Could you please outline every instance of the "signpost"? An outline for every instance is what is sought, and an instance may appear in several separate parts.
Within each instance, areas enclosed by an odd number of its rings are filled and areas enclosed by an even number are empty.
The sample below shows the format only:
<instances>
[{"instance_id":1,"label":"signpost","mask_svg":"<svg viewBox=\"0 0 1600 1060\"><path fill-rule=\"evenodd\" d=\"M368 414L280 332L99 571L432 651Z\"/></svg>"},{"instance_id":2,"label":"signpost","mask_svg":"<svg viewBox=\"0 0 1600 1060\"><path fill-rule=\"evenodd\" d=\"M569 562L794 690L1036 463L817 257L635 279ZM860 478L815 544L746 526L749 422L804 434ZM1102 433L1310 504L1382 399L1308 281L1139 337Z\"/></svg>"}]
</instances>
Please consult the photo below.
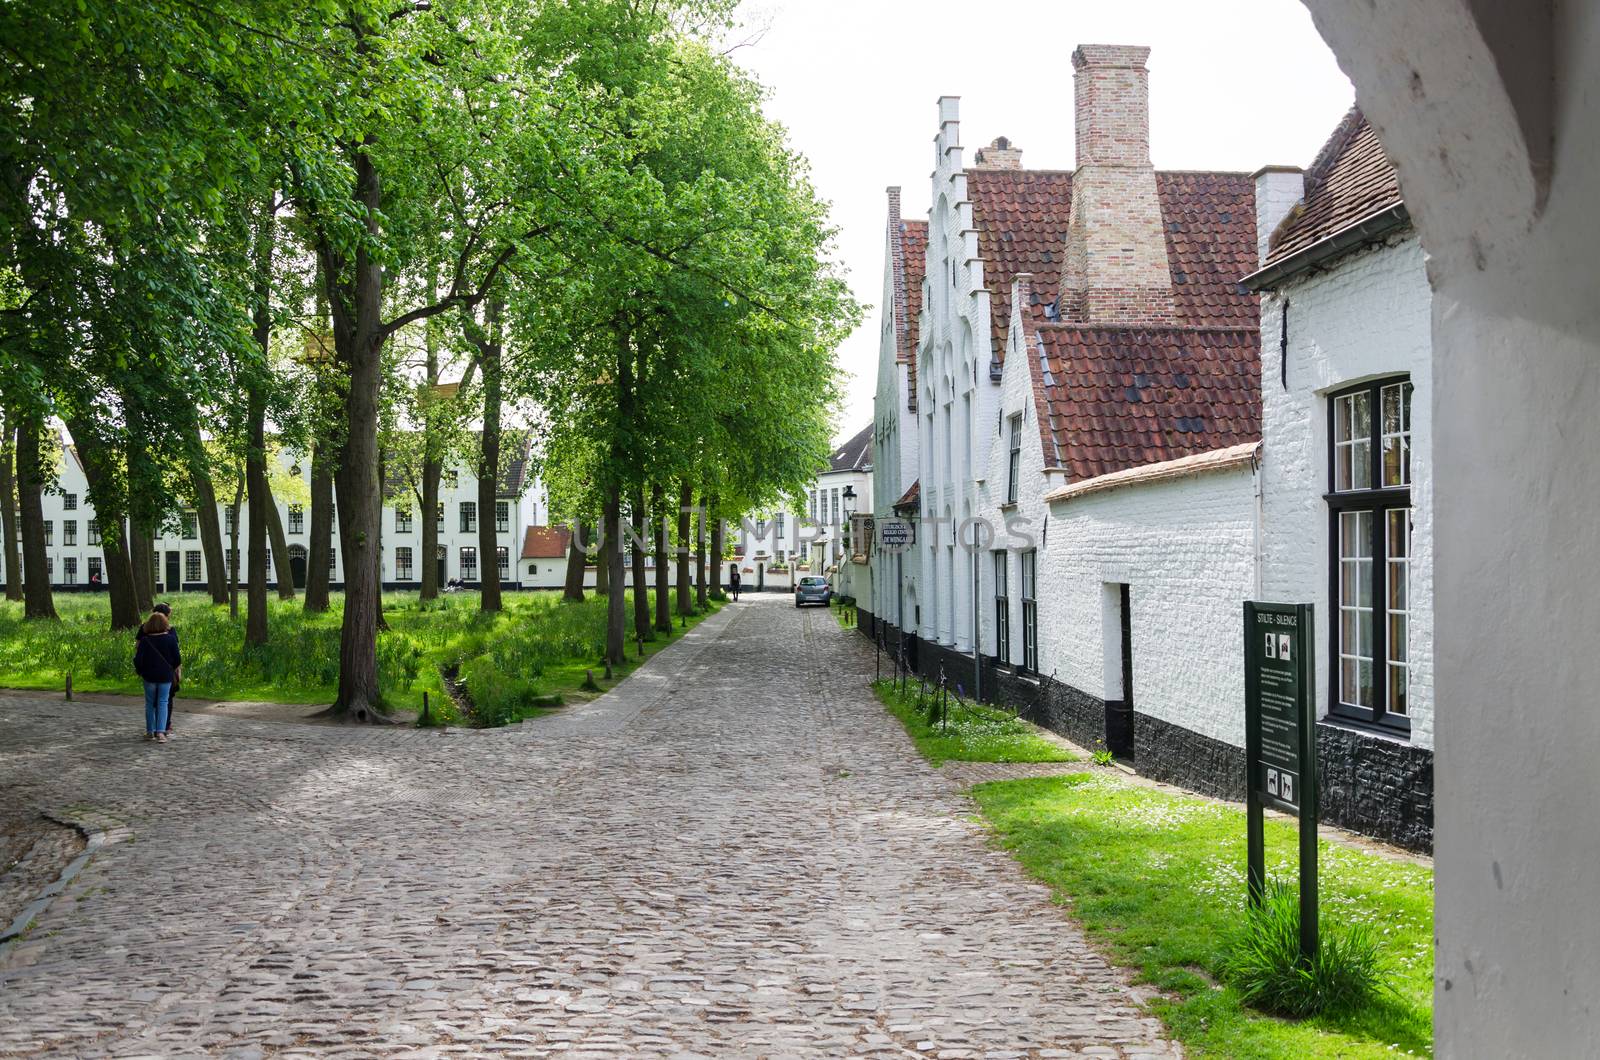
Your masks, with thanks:
<instances>
[{"instance_id":1,"label":"signpost","mask_svg":"<svg viewBox=\"0 0 1600 1060\"><path fill-rule=\"evenodd\" d=\"M1318 808L1315 737L1314 628L1312 604L1274 604L1246 601L1244 605L1246 704L1248 887L1250 904L1259 906L1265 890L1263 810L1268 806L1299 818L1300 944L1302 958L1310 960L1318 950L1317 826Z\"/></svg>"},{"instance_id":2,"label":"signpost","mask_svg":"<svg viewBox=\"0 0 1600 1060\"><path fill-rule=\"evenodd\" d=\"M879 541L885 549L904 549L913 543L913 528L910 521L900 518L890 518L885 520L878 526Z\"/></svg>"}]
</instances>

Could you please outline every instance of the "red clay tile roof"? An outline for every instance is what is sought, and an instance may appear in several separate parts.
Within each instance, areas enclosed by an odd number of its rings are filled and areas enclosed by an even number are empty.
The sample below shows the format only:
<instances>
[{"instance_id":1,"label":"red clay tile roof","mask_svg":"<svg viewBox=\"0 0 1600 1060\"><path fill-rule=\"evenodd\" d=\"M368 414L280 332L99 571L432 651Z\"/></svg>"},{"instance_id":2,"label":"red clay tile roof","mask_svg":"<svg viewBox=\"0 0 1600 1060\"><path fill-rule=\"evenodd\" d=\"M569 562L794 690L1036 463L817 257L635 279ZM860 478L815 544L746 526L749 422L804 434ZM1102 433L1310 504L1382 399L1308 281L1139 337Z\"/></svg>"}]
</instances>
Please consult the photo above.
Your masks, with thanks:
<instances>
[{"instance_id":1,"label":"red clay tile roof","mask_svg":"<svg viewBox=\"0 0 1600 1060\"><path fill-rule=\"evenodd\" d=\"M968 199L971 203L987 290L991 301L991 355L994 363L1003 362L1006 329L1009 322L1012 284L1016 274L1030 272L1035 276L1035 290L1046 302L1054 299L1059 280L1070 218L1072 173L1065 171L979 168L966 170Z\"/></svg>"},{"instance_id":2,"label":"red clay tile roof","mask_svg":"<svg viewBox=\"0 0 1600 1060\"><path fill-rule=\"evenodd\" d=\"M558 559L567 556L571 533L570 528L530 525L525 528L523 543L520 558L524 560L545 558Z\"/></svg>"},{"instance_id":3,"label":"red clay tile roof","mask_svg":"<svg viewBox=\"0 0 1600 1060\"><path fill-rule=\"evenodd\" d=\"M1104 328L1048 322L1037 325L1037 341L1030 346L1037 384L1041 382L1048 416L1040 417L1046 467L1063 467L1075 481L1260 439L1259 336L1258 328Z\"/></svg>"},{"instance_id":4,"label":"red clay tile roof","mask_svg":"<svg viewBox=\"0 0 1600 1060\"><path fill-rule=\"evenodd\" d=\"M1271 236L1269 255L1263 267L1274 265L1372 215L1403 202L1396 171L1385 156L1381 143L1359 109L1353 107L1332 134L1306 175L1306 193ZM1255 271L1253 264L1241 270L1240 275Z\"/></svg>"},{"instance_id":5,"label":"red clay tile roof","mask_svg":"<svg viewBox=\"0 0 1600 1060\"><path fill-rule=\"evenodd\" d=\"M893 511L915 510L918 506L920 498L920 479L915 481L907 490L892 506Z\"/></svg>"},{"instance_id":6,"label":"red clay tile roof","mask_svg":"<svg viewBox=\"0 0 1600 1060\"><path fill-rule=\"evenodd\" d=\"M897 340L897 359L908 364L908 411L916 412L917 406L917 354L923 281L925 276L928 221L901 221L901 249L905 296L903 320Z\"/></svg>"},{"instance_id":7,"label":"red clay tile roof","mask_svg":"<svg viewBox=\"0 0 1600 1060\"><path fill-rule=\"evenodd\" d=\"M1255 326L1258 320L1258 299L1237 281L1256 264L1254 181L1243 173L1174 171L1156 173L1157 191L1161 206L1179 325L1195 327ZM1053 302L1057 295L1070 218L1072 174L1063 171L972 169L965 171L987 286L991 296L992 359L997 364L1003 361L1005 332L1009 322L1012 281L1018 273L1034 273L1033 293L1040 303Z\"/></svg>"},{"instance_id":8,"label":"red clay tile roof","mask_svg":"<svg viewBox=\"0 0 1600 1060\"><path fill-rule=\"evenodd\" d=\"M1257 254L1255 220L1254 180L1241 172L1157 172L1157 188L1162 210L1177 320L1182 325L1198 327L1257 326L1259 318L1258 296L1242 288L1238 279L1255 268Z\"/></svg>"}]
</instances>

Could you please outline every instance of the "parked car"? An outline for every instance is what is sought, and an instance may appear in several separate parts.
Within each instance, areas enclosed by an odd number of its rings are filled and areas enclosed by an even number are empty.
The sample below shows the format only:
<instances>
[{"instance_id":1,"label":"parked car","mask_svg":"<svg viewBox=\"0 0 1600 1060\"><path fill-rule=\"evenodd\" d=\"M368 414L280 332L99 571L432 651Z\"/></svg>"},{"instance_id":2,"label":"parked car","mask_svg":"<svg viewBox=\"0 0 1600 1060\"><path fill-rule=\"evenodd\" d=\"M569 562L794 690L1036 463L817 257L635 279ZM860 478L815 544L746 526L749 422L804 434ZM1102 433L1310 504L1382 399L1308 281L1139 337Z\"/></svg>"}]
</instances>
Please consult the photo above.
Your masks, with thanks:
<instances>
[{"instance_id":1,"label":"parked car","mask_svg":"<svg viewBox=\"0 0 1600 1060\"><path fill-rule=\"evenodd\" d=\"M826 578L818 575L808 575L800 577L795 590L795 604L797 608L809 604L818 604L826 606L831 602L832 590Z\"/></svg>"}]
</instances>

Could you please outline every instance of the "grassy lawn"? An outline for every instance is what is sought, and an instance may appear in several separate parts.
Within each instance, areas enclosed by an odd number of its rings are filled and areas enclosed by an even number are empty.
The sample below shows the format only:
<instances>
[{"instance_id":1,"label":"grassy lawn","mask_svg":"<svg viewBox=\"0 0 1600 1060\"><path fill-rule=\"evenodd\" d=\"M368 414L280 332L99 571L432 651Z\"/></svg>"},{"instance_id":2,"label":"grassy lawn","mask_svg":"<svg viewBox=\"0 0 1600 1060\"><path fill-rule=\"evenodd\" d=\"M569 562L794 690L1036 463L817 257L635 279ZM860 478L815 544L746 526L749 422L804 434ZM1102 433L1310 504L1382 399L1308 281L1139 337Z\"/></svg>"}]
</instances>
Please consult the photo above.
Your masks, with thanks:
<instances>
[{"instance_id":1,"label":"grassy lawn","mask_svg":"<svg viewBox=\"0 0 1600 1060\"><path fill-rule=\"evenodd\" d=\"M432 715L448 722L461 723L443 686L441 667L458 673L476 704L479 723L505 723L545 712L560 703L597 694L581 688L591 668L603 691L638 666L637 647L630 640L627 662L605 683L602 664L606 599L590 594L582 604L563 604L557 592L505 593L503 613L490 616L479 614L477 593L450 594L423 606L416 593L385 593L383 614L390 628L378 641L380 687L394 710L417 712L427 691ZM335 593L329 613L306 615L299 600L270 603L270 643L250 650L243 646L243 617L236 621L201 593L167 596L184 648L184 694L195 698L300 703L330 703L336 693L342 597ZM139 694L142 686L132 670L133 636L108 634L109 602L103 594L59 594L55 600L61 623L25 622L20 604L0 602L0 687L60 690L69 671L80 691ZM688 626L645 646L646 659L721 606L713 603L711 610L688 620Z\"/></svg>"},{"instance_id":2,"label":"grassy lawn","mask_svg":"<svg viewBox=\"0 0 1600 1060\"><path fill-rule=\"evenodd\" d=\"M1191 1055L1233 1058L1365 1057L1432 1054L1433 876L1431 868L1387 859L1324 841L1321 846L1320 884L1323 921L1332 925L1366 922L1379 938L1392 991L1364 1009L1342 1016L1323 1015L1302 1021L1276 1019L1243 1007L1234 990L1216 984L1228 938L1240 921L1245 902L1245 819L1242 809L1126 785L1104 774L1083 774L982 784L972 791L1003 844L1032 875L1049 884L1091 936L1109 946L1114 958L1169 995L1153 1006ZM1295 824L1270 818L1266 823L1268 873L1273 877L1297 879Z\"/></svg>"},{"instance_id":3,"label":"grassy lawn","mask_svg":"<svg viewBox=\"0 0 1600 1060\"><path fill-rule=\"evenodd\" d=\"M917 707L917 689L914 683L907 692L897 692L892 681L881 680L873 683L874 692L893 716L900 720L922 754L936 767L949 760L981 762L1063 762L1076 760L1077 756L1041 735L1030 725L1002 711L971 703L958 703L953 693L949 699L948 720L942 725L936 720L930 723L927 709Z\"/></svg>"}]
</instances>

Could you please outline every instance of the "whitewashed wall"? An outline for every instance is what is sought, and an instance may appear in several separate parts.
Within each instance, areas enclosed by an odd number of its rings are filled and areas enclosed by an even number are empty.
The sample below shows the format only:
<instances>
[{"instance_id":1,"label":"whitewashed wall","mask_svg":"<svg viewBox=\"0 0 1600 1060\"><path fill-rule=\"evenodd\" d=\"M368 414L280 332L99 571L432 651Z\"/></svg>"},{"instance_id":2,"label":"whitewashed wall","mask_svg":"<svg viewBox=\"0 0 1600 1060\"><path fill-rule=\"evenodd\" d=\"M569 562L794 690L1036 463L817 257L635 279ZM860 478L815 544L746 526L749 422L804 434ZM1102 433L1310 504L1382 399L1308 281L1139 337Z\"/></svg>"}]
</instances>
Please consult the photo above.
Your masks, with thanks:
<instances>
[{"instance_id":1,"label":"whitewashed wall","mask_svg":"<svg viewBox=\"0 0 1600 1060\"><path fill-rule=\"evenodd\" d=\"M1433 747L1433 502L1434 484L1431 302L1422 249L1414 234L1343 258L1327 270L1286 285L1279 293L1262 297L1263 449L1262 598L1315 604L1318 625L1316 690L1320 714L1328 711L1328 642L1324 635L1333 616L1329 595L1329 513L1322 496L1328 491L1328 393L1362 380L1408 372L1415 388L1412 404L1412 550L1409 637L1411 742L1424 749ZM1290 303L1286 389L1280 370L1279 340L1284 298Z\"/></svg>"}]
</instances>

